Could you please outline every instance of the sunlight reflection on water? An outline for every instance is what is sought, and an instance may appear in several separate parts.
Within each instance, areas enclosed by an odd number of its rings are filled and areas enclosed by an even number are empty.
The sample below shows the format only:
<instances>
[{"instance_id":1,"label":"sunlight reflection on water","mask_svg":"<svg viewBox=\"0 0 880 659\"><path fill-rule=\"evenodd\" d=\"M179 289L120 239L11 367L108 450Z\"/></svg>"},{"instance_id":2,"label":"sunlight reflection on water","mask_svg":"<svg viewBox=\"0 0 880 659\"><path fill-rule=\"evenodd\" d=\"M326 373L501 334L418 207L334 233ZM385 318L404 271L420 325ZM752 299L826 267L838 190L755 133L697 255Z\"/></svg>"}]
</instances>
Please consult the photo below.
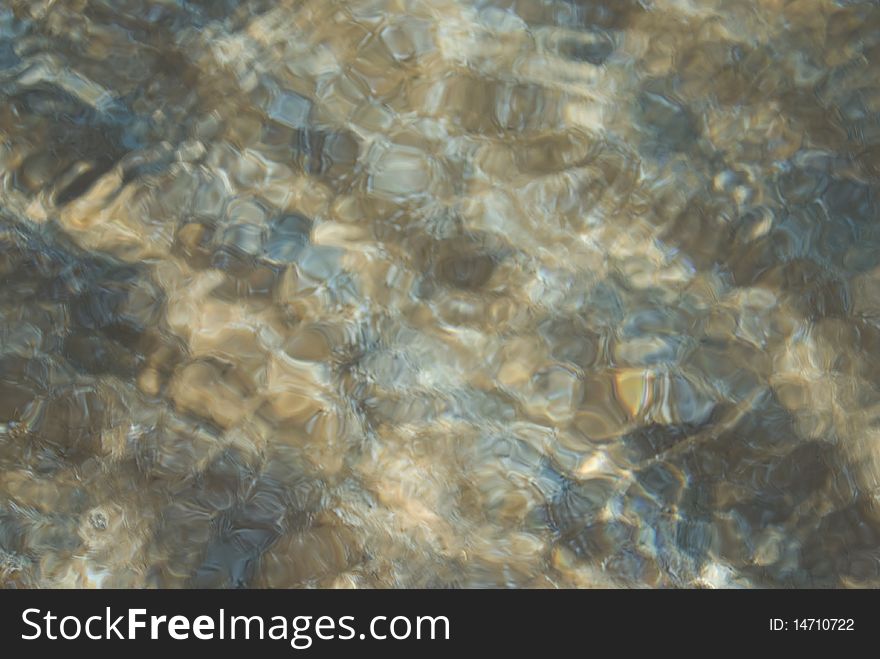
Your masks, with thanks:
<instances>
[{"instance_id":1,"label":"sunlight reflection on water","mask_svg":"<svg viewBox=\"0 0 880 659\"><path fill-rule=\"evenodd\" d=\"M0 571L4 586L300 587L880 586L878 484L880 242L875 203L880 173L880 11L874 2L815 0L605 0L381 0L327 1L14 0L0 10Z\"/></svg>"}]
</instances>

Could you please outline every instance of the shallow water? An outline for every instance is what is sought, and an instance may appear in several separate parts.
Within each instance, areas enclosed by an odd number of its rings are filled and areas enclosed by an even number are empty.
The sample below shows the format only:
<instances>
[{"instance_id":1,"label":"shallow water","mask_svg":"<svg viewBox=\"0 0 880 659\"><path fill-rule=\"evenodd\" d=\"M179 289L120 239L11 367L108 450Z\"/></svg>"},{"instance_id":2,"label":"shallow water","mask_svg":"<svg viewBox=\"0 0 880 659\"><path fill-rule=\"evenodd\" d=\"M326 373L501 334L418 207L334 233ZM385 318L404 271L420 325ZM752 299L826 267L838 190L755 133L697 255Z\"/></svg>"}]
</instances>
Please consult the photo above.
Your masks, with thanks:
<instances>
[{"instance_id":1,"label":"shallow water","mask_svg":"<svg viewBox=\"0 0 880 659\"><path fill-rule=\"evenodd\" d=\"M875 197L880 191L880 8L873 2L814 0L275 0L13 0L0 4L0 576L6 587L304 587L880 586L880 235Z\"/></svg>"}]
</instances>

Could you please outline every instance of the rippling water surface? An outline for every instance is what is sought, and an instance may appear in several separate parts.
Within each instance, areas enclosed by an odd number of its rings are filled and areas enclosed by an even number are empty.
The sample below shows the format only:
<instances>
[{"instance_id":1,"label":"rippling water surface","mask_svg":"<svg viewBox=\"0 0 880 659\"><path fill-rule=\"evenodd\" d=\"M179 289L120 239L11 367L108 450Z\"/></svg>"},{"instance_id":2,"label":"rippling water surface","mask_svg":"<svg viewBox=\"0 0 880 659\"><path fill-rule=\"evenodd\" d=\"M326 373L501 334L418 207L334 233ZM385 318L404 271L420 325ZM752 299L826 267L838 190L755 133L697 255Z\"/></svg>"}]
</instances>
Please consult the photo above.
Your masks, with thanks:
<instances>
[{"instance_id":1,"label":"rippling water surface","mask_svg":"<svg viewBox=\"0 0 880 659\"><path fill-rule=\"evenodd\" d=\"M880 192L880 7L856 0L7 0L0 4L0 582L7 587L303 587L880 586L880 235L875 198Z\"/></svg>"}]
</instances>

